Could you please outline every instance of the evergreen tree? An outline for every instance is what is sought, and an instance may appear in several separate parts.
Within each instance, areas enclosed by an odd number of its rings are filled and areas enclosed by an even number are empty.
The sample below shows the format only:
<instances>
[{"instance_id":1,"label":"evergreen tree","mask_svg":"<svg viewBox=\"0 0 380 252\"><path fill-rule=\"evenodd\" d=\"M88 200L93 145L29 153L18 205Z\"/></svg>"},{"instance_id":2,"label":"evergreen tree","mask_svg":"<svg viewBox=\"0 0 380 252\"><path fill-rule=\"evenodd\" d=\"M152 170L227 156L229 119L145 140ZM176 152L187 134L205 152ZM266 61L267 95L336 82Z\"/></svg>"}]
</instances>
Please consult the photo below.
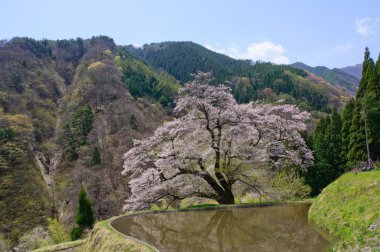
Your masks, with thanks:
<instances>
[{"instance_id":1,"label":"evergreen tree","mask_svg":"<svg viewBox=\"0 0 380 252\"><path fill-rule=\"evenodd\" d=\"M71 160L75 160L79 157L78 152L79 147L87 144L87 134L91 131L94 115L89 105L85 105L78 108L75 112L72 118L70 123L66 123L63 127L62 137L60 137L60 141L65 150L70 154Z\"/></svg>"},{"instance_id":2,"label":"evergreen tree","mask_svg":"<svg viewBox=\"0 0 380 252\"><path fill-rule=\"evenodd\" d=\"M80 146L81 145L85 145L87 142L87 136L89 132L90 132L92 128L92 124L94 115L93 114L90 106L89 105L85 105L85 106L78 108L73 117L72 123L71 124L71 128L74 135Z\"/></svg>"},{"instance_id":3,"label":"evergreen tree","mask_svg":"<svg viewBox=\"0 0 380 252\"><path fill-rule=\"evenodd\" d=\"M342 122L340 114L335 109L331 116L327 116L326 118L322 118L316 129L313 140L313 148L315 160L315 164L312 170L307 174L306 181L312 188L312 195L314 196L320 193L322 189L339 177L345 171L345 159L342 153L343 146L341 134L342 128Z\"/></svg>"},{"instance_id":4,"label":"evergreen tree","mask_svg":"<svg viewBox=\"0 0 380 252\"><path fill-rule=\"evenodd\" d=\"M82 186L79 195L78 208L78 212L76 216L76 222L79 226L72 230L71 236L72 240L74 240L78 239L86 228L91 229L92 229L93 226L95 221L94 214L91 204L83 187Z\"/></svg>"},{"instance_id":5,"label":"evergreen tree","mask_svg":"<svg viewBox=\"0 0 380 252\"><path fill-rule=\"evenodd\" d=\"M367 114L366 107L368 107L368 88L372 86L374 81L376 80L375 75L376 72L373 60L370 57L370 53L367 47L366 47L365 51L362 74L362 78L359 84L359 88L357 93L352 122L350 129L350 139L348 157L349 165L353 166L359 161L366 161L367 159L366 139L365 126L364 118L367 118ZM373 139L369 136L369 142Z\"/></svg>"},{"instance_id":6,"label":"evergreen tree","mask_svg":"<svg viewBox=\"0 0 380 252\"><path fill-rule=\"evenodd\" d=\"M129 124L132 129L137 130L138 130L137 120L134 114L132 114L129 119Z\"/></svg>"},{"instance_id":7,"label":"evergreen tree","mask_svg":"<svg viewBox=\"0 0 380 252\"><path fill-rule=\"evenodd\" d=\"M96 147L94 147L91 158L90 165L93 166L101 164L101 155L99 149Z\"/></svg>"},{"instance_id":8,"label":"evergreen tree","mask_svg":"<svg viewBox=\"0 0 380 252\"><path fill-rule=\"evenodd\" d=\"M365 161L367 158L365 133L364 122L362 114L363 109L362 108L362 100L356 100L354 110L352 123L350 129L350 139L348 156L349 166L353 166L359 161Z\"/></svg>"},{"instance_id":9,"label":"evergreen tree","mask_svg":"<svg viewBox=\"0 0 380 252\"><path fill-rule=\"evenodd\" d=\"M364 109L364 114L367 124L368 133L369 137L369 144L370 152L372 160L380 160L380 59L378 58L376 65L371 63L368 73L370 76L370 80L368 84L367 92L365 94L363 103Z\"/></svg>"},{"instance_id":10,"label":"evergreen tree","mask_svg":"<svg viewBox=\"0 0 380 252\"><path fill-rule=\"evenodd\" d=\"M352 124L353 116L355 105L355 100L351 99L346 105L342 113L342 126L341 131L342 151L342 158L344 159L344 163L347 163L348 157L349 148L350 140L350 128ZM350 168L346 165L346 169Z\"/></svg>"},{"instance_id":11,"label":"evergreen tree","mask_svg":"<svg viewBox=\"0 0 380 252\"><path fill-rule=\"evenodd\" d=\"M330 123L330 118L326 117L321 119L316 128L313 139L313 149L315 161L314 167L310 170L306 176L306 182L311 186L312 190L311 195L313 196L318 195L325 184L326 178L325 179L326 174L331 168L331 166L326 158L328 151L328 144L325 140L325 133Z\"/></svg>"},{"instance_id":12,"label":"evergreen tree","mask_svg":"<svg viewBox=\"0 0 380 252\"><path fill-rule=\"evenodd\" d=\"M92 228L94 224L95 220L94 218L94 214L90 200L89 200L85 191L83 187L82 186L80 192L79 196L79 200L78 213L76 217L76 221L78 225L84 229L87 228Z\"/></svg>"},{"instance_id":13,"label":"evergreen tree","mask_svg":"<svg viewBox=\"0 0 380 252\"><path fill-rule=\"evenodd\" d=\"M326 139L329 143L329 159L332 166L332 177L337 178L343 171L343 166L345 163L345 159L342 153L342 139L341 135L342 123L341 116L335 108L332 114L330 124L327 129L326 135Z\"/></svg>"},{"instance_id":14,"label":"evergreen tree","mask_svg":"<svg viewBox=\"0 0 380 252\"><path fill-rule=\"evenodd\" d=\"M363 97L367 86L367 80L368 82L367 74L367 70L370 63L370 53L368 47L365 48L365 49L363 65L362 70L362 77L359 84L358 90L356 95L356 99L359 99Z\"/></svg>"}]
</instances>

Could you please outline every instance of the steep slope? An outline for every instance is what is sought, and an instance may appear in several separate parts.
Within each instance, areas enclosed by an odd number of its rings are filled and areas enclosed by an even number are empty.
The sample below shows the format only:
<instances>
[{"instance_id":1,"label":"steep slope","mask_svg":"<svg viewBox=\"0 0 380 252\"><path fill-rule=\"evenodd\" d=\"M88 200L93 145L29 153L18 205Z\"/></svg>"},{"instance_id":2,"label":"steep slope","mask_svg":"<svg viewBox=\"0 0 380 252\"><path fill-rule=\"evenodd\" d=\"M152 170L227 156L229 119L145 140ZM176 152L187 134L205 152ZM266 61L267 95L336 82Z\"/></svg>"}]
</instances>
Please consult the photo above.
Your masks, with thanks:
<instances>
[{"instance_id":1,"label":"steep slope","mask_svg":"<svg viewBox=\"0 0 380 252\"><path fill-rule=\"evenodd\" d=\"M379 248L380 244L379 234L380 230L380 170L375 170L370 172L357 173L348 173L343 175L323 190L309 210L309 219L321 227L332 233L341 239L336 245L335 250L340 251L375 251Z\"/></svg>"},{"instance_id":2,"label":"steep slope","mask_svg":"<svg viewBox=\"0 0 380 252\"><path fill-rule=\"evenodd\" d=\"M47 64L41 59L46 52L43 43L35 43L35 41L25 41L24 47L28 46L31 50L26 50L19 46L20 41L16 39L13 43L7 44L4 48L0 48L0 119L1 123L0 136L0 220L0 233L6 234L8 238L15 238L25 231L37 225L43 225L47 223L46 217L50 214L53 204L51 198L51 192L35 159L36 154L44 148L48 148L46 140L52 137L55 128L57 101L64 86L64 80ZM33 52L38 48L39 53Z\"/></svg>"},{"instance_id":3,"label":"steep slope","mask_svg":"<svg viewBox=\"0 0 380 252\"><path fill-rule=\"evenodd\" d=\"M66 223L72 222L76 207L75 199L81 184L85 186L93 203L97 217L101 219L114 215L121 212L122 199L126 198L128 190L125 180L120 174L122 167L122 156L133 144L132 139L137 139L148 136L162 121L165 117L165 112L159 104L147 97L133 97L128 90L128 85L122 81L123 66L117 65L129 60L115 59L115 44L103 39L94 39L89 41L91 43L76 69L75 77L67 92L60 103L59 112L63 121L68 123L62 125L60 146L63 150L63 158L58 168L55 176L60 203L69 201L69 204L60 204L59 211L62 220ZM76 132L81 131L85 117L81 111L86 111L87 106L93 117L89 125L89 130L78 135ZM146 76L142 70L138 72L141 77L140 85L148 86L151 76ZM93 162L93 156L96 148L100 153L100 162Z\"/></svg>"},{"instance_id":4,"label":"steep slope","mask_svg":"<svg viewBox=\"0 0 380 252\"><path fill-rule=\"evenodd\" d=\"M362 64L357 64L353 66L349 66L342 68L340 68L340 70L355 77L360 80L362 76L362 66L363 68Z\"/></svg>"},{"instance_id":5,"label":"steep slope","mask_svg":"<svg viewBox=\"0 0 380 252\"><path fill-rule=\"evenodd\" d=\"M166 113L158 101L146 96L144 92L134 98L129 91L131 83L124 79L127 66L131 66L128 72L140 75L139 86L153 85L161 103L167 105L179 86L178 82L166 73L155 72L143 63L131 58L116 56L120 51L111 38L103 37L95 37L87 40L38 41L26 38L14 38L0 49L0 119L2 126L0 132L0 217L0 232L7 238L15 240L23 233L38 225L46 226L46 217L56 216L69 227L75 222L74 216L76 209L78 192L81 185L85 187L93 204L97 219L102 219L120 213L123 199L127 197L128 190L125 180L121 175L123 155L132 145L132 139L146 137L165 119ZM97 152L98 158L94 158Z\"/></svg>"},{"instance_id":6,"label":"steep slope","mask_svg":"<svg viewBox=\"0 0 380 252\"><path fill-rule=\"evenodd\" d=\"M295 62L297 63L292 64L292 66L305 70L322 78L334 85L343 88L348 91L351 95L355 95L356 94L360 79L350 74L346 71L342 71L342 70L336 68L332 69L322 66L312 67L300 62Z\"/></svg>"}]
</instances>

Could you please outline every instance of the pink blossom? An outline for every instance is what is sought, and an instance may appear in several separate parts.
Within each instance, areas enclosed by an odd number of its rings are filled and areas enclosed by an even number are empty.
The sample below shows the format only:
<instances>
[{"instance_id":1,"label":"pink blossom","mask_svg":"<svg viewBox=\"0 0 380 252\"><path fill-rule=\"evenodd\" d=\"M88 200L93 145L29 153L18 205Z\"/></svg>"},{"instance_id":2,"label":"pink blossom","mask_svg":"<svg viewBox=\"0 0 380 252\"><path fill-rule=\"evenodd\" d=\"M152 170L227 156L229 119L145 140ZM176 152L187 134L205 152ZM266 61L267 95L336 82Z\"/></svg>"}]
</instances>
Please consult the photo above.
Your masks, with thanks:
<instances>
[{"instance_id":1,"label":"pink blossom","mask_svg":"<svg viewBox=\"0 0 380 252\"><path fill-rule=\"evenodd\" d=\"M313 155L298 132L305 128L305 122L309 117L309 113L302 111L294 105L274 105L253 103L243 104L238 104L230 92L229 88L223 85L214 86L209 84L212 79L211 74L199 72L193 80L180 89L179 95L174 112L177 118L165 123L155 131L154 135L144 140L135 140L134 147L124 155L124 169L122 174L130 177L129 186L132 194L125 204L125 210L149 207L150 204L165 198L171 203L188 197L204 197L214 199L221 203L230 204L234 200L232 188L235 184L240 183L253 190L262 190L253 175L259 167L272 167L278 170L287 164L293 164L305 170L313 164Z\"/></svg>"}]
</instances>

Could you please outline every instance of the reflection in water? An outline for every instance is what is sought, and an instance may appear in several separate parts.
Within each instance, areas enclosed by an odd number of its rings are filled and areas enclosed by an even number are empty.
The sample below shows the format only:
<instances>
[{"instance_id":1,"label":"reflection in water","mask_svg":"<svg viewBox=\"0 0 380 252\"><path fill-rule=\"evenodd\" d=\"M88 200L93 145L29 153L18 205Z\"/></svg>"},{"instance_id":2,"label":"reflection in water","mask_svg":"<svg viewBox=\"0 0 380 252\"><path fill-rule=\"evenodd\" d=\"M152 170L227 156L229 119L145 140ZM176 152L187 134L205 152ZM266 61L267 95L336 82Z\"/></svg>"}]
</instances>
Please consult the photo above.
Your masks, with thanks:
<instances>
[{"instance_id":1,"label":"reflection in water","mask_svg":"<svg viewBox=\"0 0 380 252\"><path fill-rule=\"evenodd\" d=\"M151 244L163 252L170 251L292 251L327 251L330 243L308 224L307 215L309 204L290 204L265 207L241 208L206 211L173 212L143 215L118 220L111 224L120 232Z\"/></svg>"}]
</instances>

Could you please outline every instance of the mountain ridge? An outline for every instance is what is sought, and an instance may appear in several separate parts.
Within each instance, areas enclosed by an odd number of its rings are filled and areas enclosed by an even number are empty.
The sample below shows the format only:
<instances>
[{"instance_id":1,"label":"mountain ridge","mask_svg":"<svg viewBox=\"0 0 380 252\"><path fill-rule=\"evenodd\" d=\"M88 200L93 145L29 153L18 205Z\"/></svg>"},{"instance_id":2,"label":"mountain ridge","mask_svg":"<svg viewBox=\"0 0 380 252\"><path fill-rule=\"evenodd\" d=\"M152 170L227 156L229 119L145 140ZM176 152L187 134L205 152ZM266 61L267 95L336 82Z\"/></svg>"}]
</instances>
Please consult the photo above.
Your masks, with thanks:
<instances>
[{"instance_id":1,"label":"mountain ridge","mask_svg":"<svg viewBox=\"0 0 380 252\"><path fill-rule=\"evenodd\" d=\"M140 48L129 46L131 53L137 56L143 61L157 69L163 69L183 83L191 79L190 73L194 73L197 71L213 71L216 82L222 83L226 81L230 82L234 94L239 102L244 102L261 97L265 88L269 88L267 91L271 92L281 99L281 95L285 95L296 96L297 103L301 103L302 96L307 97L317 97L317 93L326 96L322 99L333 101L339 100L343 97L350 97L339 87L330 86L327 82L316 81L312 78L305 78L308 74L302 70L289 65L277 65L265 62L257 62L253 64L248 60L238 60L219 53L215 52L193 42L163 42L159 43L146 44ZM318 105L315 103L327 103L322 101L308 101L308 106L313 106L318 109L326 105ZM296 80L289 75L293 74L299 76L304 80L302 84L297 84L301 79ZM242 88L245 89L245 95L238 91ZM279 81L274 85L275 80ZM315 94L310 96L310 92ZM334 98L330 96L338 95ZM287 83L283 83L284 79Z\"/></svg>"},{"instance_id":2,"label":"mountain ridge","mask_svg":"<svg viewBox=\"0 0 380 252\"><path fill-rule=\"evenodd\" d=\"M355 77L360 80L362 76L362 69L363 65L361 64L357 64L353 66L348 66L341 68L339 68L340 70L349 74Z\"/></svg>"},{"instance_id":3,"label":"mountain ridge","mask_svg":"<svg viewBox=\"0 0 380 252\"><path fill-rule=\"evenodd\" d=\"M312 67L301 62L297 62L290 65L305 70L322 78L336 86L343 88L348 91L351 95L355 95L357 91L360 79L351 74L349 70L344 71L344 70L336 68L331 69L324 66L320 66Z\"/></svg>"}]
</instances>

